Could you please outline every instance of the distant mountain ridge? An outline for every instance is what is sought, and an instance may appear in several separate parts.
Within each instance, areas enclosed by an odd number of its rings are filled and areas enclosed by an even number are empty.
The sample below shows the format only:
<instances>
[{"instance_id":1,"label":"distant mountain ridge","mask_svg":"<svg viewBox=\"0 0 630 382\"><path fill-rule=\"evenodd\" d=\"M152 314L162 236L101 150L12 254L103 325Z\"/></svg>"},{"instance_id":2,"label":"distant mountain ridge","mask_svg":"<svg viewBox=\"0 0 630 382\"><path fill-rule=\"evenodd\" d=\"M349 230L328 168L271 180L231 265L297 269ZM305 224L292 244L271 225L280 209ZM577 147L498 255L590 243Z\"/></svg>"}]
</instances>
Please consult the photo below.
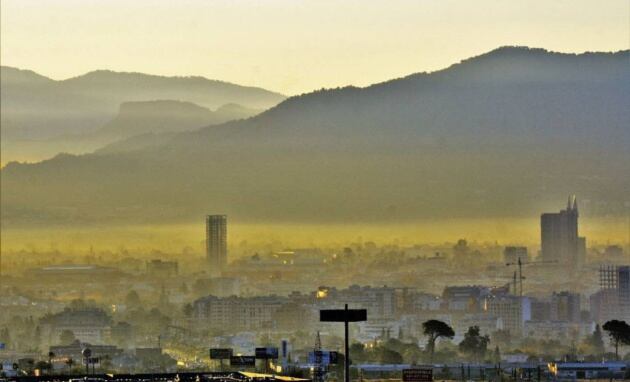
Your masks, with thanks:
<instances>
[{"instance_id":1,"label":"distant mountain ridge","mask_svg":"<svg viewBox=\"0 0 630 382\"><path fill-rule=\"evenodd\" d=\"M122 103L117 116L94 133L95 136L111 140L125 139L137 135L152 133L181 132L200 128L204 126L220 124L229 121L251 117L261 112L261 110L250 109L236 104L226 104L214 111L190 102L167 100L158 100L154 101L135 101Z\"/></svg>"},{"instance_id":2,"label":"distant mountain ridge","mask_svg":"<svg viewBox=\"0 0 630 382\"><path fill-rule=\"evenodd\" d=\"M31 71L2 66L0 89L3 102L1 106L3 130L2 134L4 139L46 139L68 134L79 134L95 130L114 117L121 103L133 101L175 100L195 103L206 108L215 109L223 105L233 103L256 109L265 109L275 105L284 99L284 95L259 88L242 86L200 77L167 77L135 73L107 71L103 70L91 72L81 76L59 81L52 80Z\"/></svg>"},{"instance_id":3,"label":"distant mountain ridge","mask_svg":"<svg viewBox=\"0 0 630 382\"><path fill-rule=\"evenodd\" d=\"M138 222L171 221L196 219L210 211L221 211L243 220L334 221L380 221L443 217L520 216L539 210L540 205L573 192L603 208L601 214L622 211L630 184L630 165L630 75L630 51L612 53L558 54L538 49L506 47L466 60L440 71L412 75L363 88L350 87L320 91L291 98L254 117L157 139L153 136L139 137L124 150L76 157L66 155L34 165L11 164L2 170L2 223L101 221Z\"/></svg>"}]
</instances>

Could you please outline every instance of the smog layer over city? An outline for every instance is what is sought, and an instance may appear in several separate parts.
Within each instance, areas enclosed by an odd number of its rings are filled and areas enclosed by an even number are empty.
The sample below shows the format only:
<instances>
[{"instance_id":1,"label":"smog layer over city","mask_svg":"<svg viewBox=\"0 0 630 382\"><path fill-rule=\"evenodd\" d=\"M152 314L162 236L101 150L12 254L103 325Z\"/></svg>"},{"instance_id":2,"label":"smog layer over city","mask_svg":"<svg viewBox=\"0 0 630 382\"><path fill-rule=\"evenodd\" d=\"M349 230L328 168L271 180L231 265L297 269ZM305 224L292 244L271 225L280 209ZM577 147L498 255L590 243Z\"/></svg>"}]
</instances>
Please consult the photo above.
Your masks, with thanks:
<instances>
[{"instance_id":1,"label":"smog layer over city","mask_svg":"<svg viewBox=\"0 0 630 382\"><path fill-rule=\"evenodd\" d=\"M91 382L357 382L630 380L630 3L626 1L522 1L290 0L82 1L5 0L1 3L0 150L0 382L78 381Z\"/></svg>"}]
</instances>

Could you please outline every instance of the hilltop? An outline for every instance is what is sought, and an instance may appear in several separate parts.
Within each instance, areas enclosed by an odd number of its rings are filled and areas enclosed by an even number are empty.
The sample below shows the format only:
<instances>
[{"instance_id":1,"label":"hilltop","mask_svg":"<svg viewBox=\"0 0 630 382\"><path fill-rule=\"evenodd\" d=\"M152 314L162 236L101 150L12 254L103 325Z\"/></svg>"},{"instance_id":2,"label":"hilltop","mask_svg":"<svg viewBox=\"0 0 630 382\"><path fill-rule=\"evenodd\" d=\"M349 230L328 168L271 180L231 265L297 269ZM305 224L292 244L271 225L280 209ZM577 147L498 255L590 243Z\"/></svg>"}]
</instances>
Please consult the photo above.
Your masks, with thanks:
<instances>
[{"instance_id":1,"label":"hilltop","mask_svg":"<svg viewBox=\"0 0 630 382\"><path fill-rule=\"evenodd\" d=\"M621 212L630 184L630 161L630 110L629 51L610 53L562 54L520 47L507 47L474 57L437 72L419 73L363 88L350 87L324 90L290 98L253 118L225 123L129 146L128 150L79 156L62 156L33 165L10 164L3 170L2 201L3 224L38 221L61 222L93 221L132 222L178 221L195 219L210 211L221 211L242 220L325 221L369 221L427 219L437 217L522 216L549 204L555 205L558 196L575 193L601 207L600 214Z\"/></svg>"}]
</instances>

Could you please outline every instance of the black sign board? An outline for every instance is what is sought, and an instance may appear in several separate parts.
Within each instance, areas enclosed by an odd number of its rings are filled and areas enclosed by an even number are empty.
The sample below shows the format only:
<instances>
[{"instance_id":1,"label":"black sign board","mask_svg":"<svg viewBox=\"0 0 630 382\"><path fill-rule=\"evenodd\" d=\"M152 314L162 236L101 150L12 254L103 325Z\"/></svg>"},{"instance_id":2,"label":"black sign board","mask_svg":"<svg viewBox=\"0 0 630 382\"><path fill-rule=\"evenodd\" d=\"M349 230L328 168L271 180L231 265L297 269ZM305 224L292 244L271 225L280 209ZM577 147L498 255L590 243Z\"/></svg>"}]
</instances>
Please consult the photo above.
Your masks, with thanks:
<instances>
[{"instance_id":1,"label":"black sign board","mask_svg":"<svg viewBox=\"0 0 630 382\"><path fill-rule=\"evenodd\" d=\"M232 349L226 348L211 348L210 351L210 358L213 359L217 359L221 360L225 359L229 359L232 357L233 353Z\"/></svg>"},{"instance_id":2,"label":"black sign board","mask_svg":"<svg viewBox=\"0 0 630 382\"><path fill-rule=\"evenodd\" d=\"M230 364L231 366L244 367L254 367L255 365L256 357L254 356L233 356L231 357L230 358Z\"/></svg>"},{"instance_id":3,"label":"black sign board","mask_svg":"<svg viewBox=\"0 0 630 382\"><path fill-rule=\"evenodd\" d=\"M331 310L320 310L320 322L352 322L367 321L367 311L364 309L335 309Z\"/></svg>"},{"instance_id":4,"label":"black sign board","mask_svg":"<svg viewBox=\"0 0 630 382\"><path fill-rule=\"evenodd\" d=\"M345 352L344 373L344 382L350 382L350 372L349 367L350 363L349 338L349 322L367 321L367 311L364 309L348 309L348 304L345 304L344 309L326 310L320 310L320 322L344 322L344 348Z\"/></svg>"},{"instance_id":5,"label":"black sign board","mask_svg":"<svg viewBox=\"0 0 630 382\"><path fill-rule=\"evenodd\" d=\"M255 357L258 359L278 359L278 348L274 347L260 347L255 349Z\"/></svg>"},{"instance_id":6,"label":"black sign board","mask_svg":"<svg viewBox=\"0 0 630 382\"><path fill-rule=\"evenodd\" d=\"M412 369L403 369L402 374L402 382L429 382L433 381L433 372L432 368L414 368Z\"/></svg>"}]
</instances>

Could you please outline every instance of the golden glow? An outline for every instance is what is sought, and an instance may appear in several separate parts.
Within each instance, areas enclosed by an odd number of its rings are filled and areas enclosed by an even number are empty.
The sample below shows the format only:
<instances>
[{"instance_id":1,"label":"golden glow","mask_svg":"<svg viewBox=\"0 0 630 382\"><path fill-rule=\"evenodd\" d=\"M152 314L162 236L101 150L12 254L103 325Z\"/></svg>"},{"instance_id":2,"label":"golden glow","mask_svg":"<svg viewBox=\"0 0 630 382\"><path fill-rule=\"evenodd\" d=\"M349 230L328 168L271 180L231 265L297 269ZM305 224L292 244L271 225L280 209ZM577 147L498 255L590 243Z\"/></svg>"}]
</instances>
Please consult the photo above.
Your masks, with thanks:
<instances>
[{"instance_id":1,"label":"golden glow","mask_svg":"<svg viewBox=\"0 0 630 382\"><path fill-rule=\"evenodd\" d=\"M327 297L328 295L328 289L323 288L319 288L316 293L316 297L319 299L323 299Z\"/></svg>"},{"instance_id":2,"label":"golden glow","mask_svg":"<svg viewBox=\"0 0 630 382\"><path fill-rule=\"evenodd\" d=\"M393 243L403 246L422 243L439 244L465 238L470 242L505 245L517 243L525 245L540 245L539 216L527 218L445 219L427 220L400 224L240 224L232 220L229 239L233 246L246 241L251 247L261 247L274 243L280 243L278 250L289 247L345 246L349 243L374 241L379 244ZM139 226L101 226L88 228L20 229L3 228L0 232L3 251L17 251L25 249L44 252L54 249L71 253L87 253L92 245L97 250L117 251L124 249L141 253L156 249L166 253L181 253L184 248L189 247L201 254L204 249L203 221L195 223L175 225ZM580 234L589 238L588 246L613 242L625 243L627 239L628 219L623 217L591 218L585 216L580 219Z\"/></svg>"},{"instance_id":3,"label":"golden glow","mask_svg":"<svg viewBox=\"0 0 630 382\"><path fill-rule=\"evenodd\" d=\"M516 243L535 246L540 244L539 217L516 219L452 219L420 221L401 224L246 224L231 223L229 242L238 250L238 243L246 242L250 247L263 247L273 243L279 243L280 248L297 247L345 246L349 243L374 241L379 244L393 243L403 246L424 243L439 244L465 238L472 242L505 245ZM203 252L204 245L203 226L202 222L195 224L144 226L102 226L89 228L19 229L3 228L0 232L3 252L26 250L45 252L51 250L58 250L70 253L88 253L91 245L98 250L117 251L121 249L141 253L157 249L166 253L180 253L187 247L199 253ZM588 246L618 241L624 244L627 239L628 218L593 218L583 217L580 222L580 233L588 238Z\"/></svg>"},{"instance_id":4,"label":"golden glow","mask_svg":"<svg viewBox=\"0 0 630 382\"><path fill-rule=\"evenodd\" d=\"M168 75L200 75L215 79L264 87L290 95L321 88L348 85L365 85L414 72L440 69L464 58L480 54L504 45L524 45L564 52L605 51L628 49L630 3L626 0L513 0L509 1L397 0L299 0L212 0L140 0L136 1L116 0L3 0L0 28L2 64L31 69L57 79L72 77L97 68Z\"/></svg>"}]
</instances>

